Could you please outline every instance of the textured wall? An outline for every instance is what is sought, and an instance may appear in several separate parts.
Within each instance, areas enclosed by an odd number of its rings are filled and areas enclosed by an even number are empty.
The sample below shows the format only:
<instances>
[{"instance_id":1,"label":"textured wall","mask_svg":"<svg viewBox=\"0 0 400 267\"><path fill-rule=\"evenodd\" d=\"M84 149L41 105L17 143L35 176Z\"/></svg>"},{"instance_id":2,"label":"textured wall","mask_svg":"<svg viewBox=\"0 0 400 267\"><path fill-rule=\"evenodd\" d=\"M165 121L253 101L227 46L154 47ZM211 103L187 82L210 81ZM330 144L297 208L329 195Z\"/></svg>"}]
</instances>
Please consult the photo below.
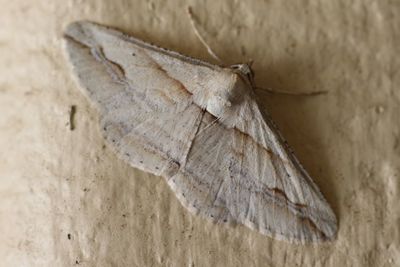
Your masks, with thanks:
<instances>
[{"instance_id":1,"label":"textured wall","mask_svg":"<svg viewBox=\"0 0 400 267\"><path fill-rule=\"evenodd\" d=\"M0 0L0 208L0 266L7 266L186 266L400 266L400 127L399 123L400 105L400 2L387 0L287 1L278 0L260 1L152 1L126 0L88 1ZM187 4L192 6L198 20L207 33L205 37L227 65L253 59L257 85L283 90L302 91L327 90L328 94L316 97L298 97L261 93L258 97L267 108L300 159L332 206L339 219L338 239L331 243L303 246L276 241L240 226L234 227L215 225L186 211L179 203L163 179L136 170L121 162L105 145L98 129L98 116L72 80L69 66L62 53L62 29L73 20L88 19L118 28L137 37L194 57L211 60L191 29L185 11ZM69 130L70 105L76 105L75 130Z\"/></svg>"}]
</instances>

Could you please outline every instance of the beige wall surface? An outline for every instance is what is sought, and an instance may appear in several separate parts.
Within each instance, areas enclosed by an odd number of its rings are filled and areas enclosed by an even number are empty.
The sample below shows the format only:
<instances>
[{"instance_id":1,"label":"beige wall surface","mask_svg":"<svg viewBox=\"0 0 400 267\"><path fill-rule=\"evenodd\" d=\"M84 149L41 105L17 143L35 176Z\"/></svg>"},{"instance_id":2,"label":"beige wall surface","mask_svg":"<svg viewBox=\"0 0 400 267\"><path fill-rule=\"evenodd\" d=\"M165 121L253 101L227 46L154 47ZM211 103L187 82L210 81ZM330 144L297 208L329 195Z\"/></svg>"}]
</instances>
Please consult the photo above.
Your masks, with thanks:
<instances>
[{"instance_id":1,"label":"beige wall surface","mask_svg":"<svg viewBox=\"0 0 400 267\"><path fill-rule=\"evenodd\" d=\"M385 0L291 1L287 0L211 1L69 0L59 1L29 0L0 1L0 266L318 266L400 266L400 55L400 2ZM118 28L137 37L194 57L212 61L190 26L186 11L186 5L191 5L207 41L227 65L252 60L258 86L297 92L325 90L328 94L312 97L258 93L259 100L268 110L301 161L334 209L339 221L339 229L336 241L319 245L293 245L266 237L245 227L217 225L190 213L182 207L163 179L134 169L117 158L103 140L98 127L98 115L72 80L69 64L64 57L61 32L70 21L87 19ZM75 130L70 130L70 107L76 105Z\"/></svg>"}]
</instances>

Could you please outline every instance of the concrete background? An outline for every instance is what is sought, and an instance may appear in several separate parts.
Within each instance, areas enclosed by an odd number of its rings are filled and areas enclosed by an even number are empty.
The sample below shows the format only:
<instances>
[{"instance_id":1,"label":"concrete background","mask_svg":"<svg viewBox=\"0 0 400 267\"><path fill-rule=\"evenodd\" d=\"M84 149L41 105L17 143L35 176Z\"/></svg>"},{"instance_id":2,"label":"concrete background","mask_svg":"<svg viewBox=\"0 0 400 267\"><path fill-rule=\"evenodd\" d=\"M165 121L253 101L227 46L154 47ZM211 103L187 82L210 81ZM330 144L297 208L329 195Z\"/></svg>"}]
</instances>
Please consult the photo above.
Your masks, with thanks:
<instances>
[{"instance_id":1,"label":"concrete background","mask_svg":"<svg viewBox=\"0 0 400 267\"><path fill-rule=\"evenodd\" d=\"M0 0L0 266L305 266L400 266L400 129L399 125L400 105L400 1L344 0L195 1L83 0L48 1L40 0ZM327 90L328 94L316 97L297 97L259 93L260 102L267 108L301 161L334 209L340 223L337 241L320 245L293 245L271 239L241 226L233 227L216 225L191 214L182 207L162 178L141 172L120 161L105 144L98 129L98 116L72 80L69 66L64 56L62 44L62 30L70 21L87 19L118 28L137 37L194 57L213 61L194 34L185 11L186 5L191 5L209 43L227 65L253 59L256 83L260 86L296 92ZM70 131L69 112L72 105L76 105L75 130Z\"/></svg>"}]
</instances>

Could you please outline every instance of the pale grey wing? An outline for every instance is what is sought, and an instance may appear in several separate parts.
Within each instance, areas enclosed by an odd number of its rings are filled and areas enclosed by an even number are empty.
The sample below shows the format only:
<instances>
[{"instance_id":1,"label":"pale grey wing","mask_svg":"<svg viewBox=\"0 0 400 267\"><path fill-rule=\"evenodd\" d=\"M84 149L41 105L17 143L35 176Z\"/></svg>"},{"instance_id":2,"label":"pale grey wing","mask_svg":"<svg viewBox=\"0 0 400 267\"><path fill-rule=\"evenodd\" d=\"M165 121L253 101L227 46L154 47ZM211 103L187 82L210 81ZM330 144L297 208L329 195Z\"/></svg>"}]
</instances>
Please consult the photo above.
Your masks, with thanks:
<instances>
[{"instance_id":1,"label":"pale grey wing","mask_svg":"<svg viewBox=\"0 0 400 267\"><path fill-rule=\"evenodd\" d=\"M229 129L216 122L214 117L206 113L194 140L185 164L181 168L180 172L168 180L169 185L173 188L183 205L193 212L200 214L217 222L234 222L243 224L262 233L275 238L295 242L306 243L304 242L329 240L333 238L336 232L336 219L329 206L318 191L313 188L313 184L309 184L290 162L286 162L277 154L254 141L252 137L236 129ZM272 145L275 151L281 149Z\"/></svg>"},{"instance_id":2,"label":"pale grey wing","mask_svg":"<svg viewBox=\"0 0 400 267\"><path fill-rule=\"evenodd\" d=\"M93 43L89 36L66 35L66 49L76 75L80 83L89 97L96 105L100 111L101 125L104 135L118 154L132 165L146 171L167 177L176 173L181 161L184 160L204 111L198 107L192 104L191 95L181 85L164 73L152 68L143 67L141 72L137 72L137 80L128 81L125 76L124 68L108 58L99 47Z\"/></svg>"},{"instance_id":3,"label":"pale grey wing","mask_svg":"<svg viewBox=\"0 0 400 267\"><path fill-rule=\"evenodd\" d=\"M221 72L222 68L202 61L184 56L178 53L154 46L132 37L125 35L118 31L93 23L85 21L79 21L69 25L65 31L66 35L73 39L78 40L79 42L100 52L101 56L116 64L123 72L124 80L140 92L140 89L149 91L149 87L143 87L143 79L147 82L153 81L157 82L159 76L167 76L170 78L169 83L179 87L184 90L190 92L198 103L202 103L203 98L207 98L206 89L215 86L220 81L225 85L225 72ZM170 93L164 90L158 91L156 89L154 97ZM185 102L177 102L174 104L185 104ZM136 84L141 86L136 88Z\"/></svg>"},{"instance_id":4,"label":"pale grey wing","mask_svg":"<svg viewBox=\"0 0 400 267\"><path fill-rule=\"evenodd\" d=\"M337 231L337 223L336 216L316 185L297 159L293 152L284 139L268 114L262 113L254 99L250 99L248 104L250 112L238 120L237 129L253 137L254 142L262 148L266 149L272 156L273 166L274 164L273 178L265 179L269 176L260 176L260 179L269 186L273 186L284 195L288 202L293 203L297 203L297 207L302 207L300 214L303 219L307 219L317 229L323 234L322 239L334 239ZM262 165L259 164L252 169L258 172L254 174L261 174L263 169L259 169ZM322 240L314 236L308 236L307 239Z\"/></svg>"}]
</instances>

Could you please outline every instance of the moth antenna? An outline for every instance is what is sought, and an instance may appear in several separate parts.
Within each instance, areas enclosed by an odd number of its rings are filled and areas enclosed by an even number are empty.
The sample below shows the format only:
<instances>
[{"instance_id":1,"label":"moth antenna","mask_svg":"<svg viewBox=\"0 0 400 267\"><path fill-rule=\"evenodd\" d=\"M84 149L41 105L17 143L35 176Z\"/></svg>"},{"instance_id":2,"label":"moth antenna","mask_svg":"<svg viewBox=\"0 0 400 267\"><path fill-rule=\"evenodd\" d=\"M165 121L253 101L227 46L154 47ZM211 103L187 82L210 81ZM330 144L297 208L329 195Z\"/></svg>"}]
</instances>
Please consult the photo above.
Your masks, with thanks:
<instances>
[{"instance_id":1,"label":"moth antenna","mask_svg":"<svg viewBox=\"0 0 400 267\"><path fill-rule=\"evenodd\" d=\"M207 50L208 53L221 64L223 63L221 59L216 55L199 32L197 28L195 23L195 19L191 8L189 5L187 8L187 12L193 29L195 34L200 41Z\"/></svg>"},{"instance_id":2,"label":"moth antenna","mask_svg":"<svg viewBox=\"0 0 400 267\"><path fill-rule=\"evenodd\" d=\"M327 91L322 91L302 92L294 92L282 90L274 90L269 88L255 87L256 90L264 93L277 94L289 95L296 96L314 96L319 95L326 94L329 92Z\"/></svg>"}]
</instances>

